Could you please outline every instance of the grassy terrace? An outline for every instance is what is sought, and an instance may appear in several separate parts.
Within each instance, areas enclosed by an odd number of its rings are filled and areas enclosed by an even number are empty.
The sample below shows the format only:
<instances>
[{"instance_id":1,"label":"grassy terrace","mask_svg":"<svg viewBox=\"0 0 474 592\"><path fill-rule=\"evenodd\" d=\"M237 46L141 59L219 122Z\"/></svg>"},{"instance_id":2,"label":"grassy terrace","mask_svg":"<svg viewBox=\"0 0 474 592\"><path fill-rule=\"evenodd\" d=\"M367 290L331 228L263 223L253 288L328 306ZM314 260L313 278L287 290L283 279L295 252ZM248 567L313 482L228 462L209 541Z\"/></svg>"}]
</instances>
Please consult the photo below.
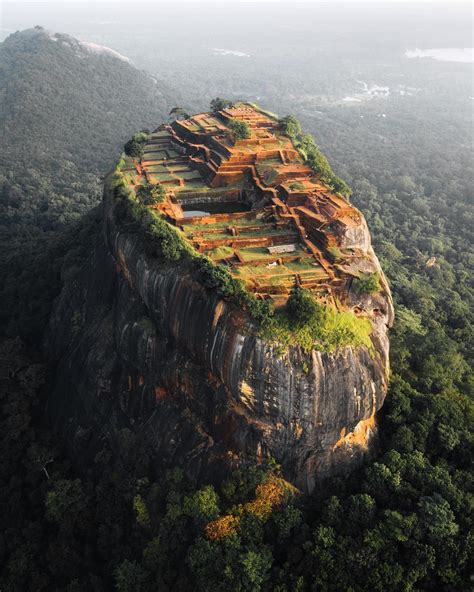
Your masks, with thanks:
<instances>
[{"instance_id":1,"label":"grassy terrace","mask_svg":"<svg viewBox=\"0 0 474 592\"><path fill-rule=\"evenodd\" d=\"M306 250L300 245L296 245L296 250L290 254L271 254L265 246L243 247L237 250L228 245L224 245L204 252L215 262L224 261L229 265L229 269L234 276L243 280L250 288L259 290L259 286L268 289L275 288L280 285L283 289L289 289L293 285L295 274L299 275L302 281L306 280L316 282L327 278L326 272ZM204 238L229 238L229 244L233 242L234 237L224 234L225 227L221 233L206 233ZM273 232L277 234L287 234L287 230L262 231L258 234L264 237L269 236ZM238 236L257 236L250 233L243 233Z\"/></svg>"},{"instance_id":2,"label":"grassy terrace","mask_svg":"<svg viewBox=\"0 0 474 592\"><path fill-rule=\"evenodd\" d=\"M178 187L178 191L185 192L192 192L197 191L208 194L208 193L213 191L200 179L195 178L187 181L184 186Z\"/></svg>"},{"instance_id":3,"label":"grassy terrace","mask_svg":"<svg viewBox=\"0 0 474 592\"><path fill-rule=\"evenodd\" d=\"M190 238L197 238L198 236L203 238L222 239L227 238L231 241L240 238L262 238L288 235L288 230L282 230L273 228L265 229L256 232L254 231L240 231L235 237L230 234L225 227L215 227L209 226L209 230L196 232L196 231L187 232L187 228L185 225L184 229L186 236ZM231 227L231 224L227 225Z\"/></svg>"},{"instance_id":4,"label":"grassy terrace","mask_svg":"<svg viewBox=\"0 0 474 592\"><path fill-rule=\"evenodd\" d=\"M290 286L294 283L294 278L295 272L300 274L303 279L323 279L328 277L321 267L315 268L311 266L306 267L303 263L301 266L296 265L285 264L281 265L276 265L269 268L259 265L247 265L233 268L232 272L236 275L246 280L256 280L260 283L275 285L281 284L282 280L287 280Z\"/></svg>"},{"instance_id":5,"label":"grassy terrace","mask_svg":"<svg viewBox=\"0 0 474 592\"><path fill-rule=\"evenodd\" d=\"M328 277L323 268L311 257L303 257L297 260L289 261L282 260L282 264L275 265L276 258L264 260L253 259L249 265L242 265L233 267L233 272L241 276L248 277L253 277L257 276L268 277L281 276L288 275L293 283L295 274L296 273L302 277L307 275L317 279Z\"/></svg>"},{"instance_id":6,"label":"grassy terrace","mask_svg":"<svg viewBox=\"0 0 474 592\"><path fill-rule=\"evenodd\" d=\"M231 222L228 220L219 221L212 224L198 223L186 224L184 228L186 232L199 231L203 231L207 232L210 228L215 229L224 229L233 226L241 228L254 226L255 222L255 218L250 219L243 217L235 218ZM252 214L246 214L246 216L252 216Z\"/></svg>"},{"instance_id":7,"label":"grassy terrace","mask_svg":"<svg viewBox=\"0 0 474 592\"><path fill-rule=\"evenodd\" d=\"M260 269L259 273L272 273L265 270L267 265L274 263L279 257L269 253L265 247L245 247L238 249L238 254L244 262L255 263ZM280 257L282 262L293 274L307 270L311 271L317 268L322 269L311 255L309 255L301 249L297 249L292 257ZM235 253L235 249L229 246L222 246L206 251L206 254L214 260L226 259ZM249 266L240 263L238 268L244 270Z\"/></svg>"},{"instance_id":8,"label":"grassy terrace","mask_svg":"<svg viewBox=\"0 0 474 592\"><path fill-rule=\"evenodd\" d=\"M276 260L278 258L286 259L290 259L294 256L299 257L305 256L311 260L315 260L312 258L307 256L307 252L301 247L297 246L296 251L291 253L291 257L286 257L281 255L277 255L269 253L265 247L246 247L239 250L240 255L244 261L254 261L259 260L271 262Z\"/></svg>"},{"instance_id":9,"label":"grassy terrace","mask_svg":"<svg viewBox=\"0 0 474 592\"><path fill-rule=\"evenodd\" d=\"M186 237L192 241L225 241L225 243L203 251L208 256L215 262L224 262L235 277L242 279L250 289L259 291L274 290L280 286L283 291L288 290L294 283L295 274L299 274L302 281L306 280L314 282L327 279L327 274L315 259L299 241L294 228L290 225L277 225L273 222L265 222L253 216L248 216L232 220L219 221L213 224L198 223L182 226ZM266 244L254 246L243 246L235 247L238 242L247 239L265 240L280 237L288 237L287 242L295 245L295 250L289 253L274 254L270 253ZM234 235L230 232L229 227L235 227L238 232Z\"/></svg>"}]
</instances>

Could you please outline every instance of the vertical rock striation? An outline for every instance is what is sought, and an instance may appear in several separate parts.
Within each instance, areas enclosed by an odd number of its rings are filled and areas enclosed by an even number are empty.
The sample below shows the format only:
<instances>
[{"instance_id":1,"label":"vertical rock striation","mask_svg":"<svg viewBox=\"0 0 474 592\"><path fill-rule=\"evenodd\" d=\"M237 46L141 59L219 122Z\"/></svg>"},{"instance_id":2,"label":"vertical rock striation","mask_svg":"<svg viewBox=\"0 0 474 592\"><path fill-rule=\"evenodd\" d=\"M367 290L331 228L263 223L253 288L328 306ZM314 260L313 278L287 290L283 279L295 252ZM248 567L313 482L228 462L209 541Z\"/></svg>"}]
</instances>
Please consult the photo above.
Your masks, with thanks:
<instances>
[{"instance_id":1,"label":"vertical rock striation","mask_svg":"<svg viewBox=\"0 0 474 592\"><path fill-rule=\"evenodd\" d=\"M364 246L368 268L380 271L383 289L375 296L360 296L349 291L349 305L362 309L371 317L374 326L373 341L375 353L363 348L345 347L331 354L313 350L309 355L299 347L290 347L283 353L256 335L243 312L206 290L183 269L163 264L146 255L138 238L115 225L113 197L105 191L103 241L74 281L65 286L55 306L46 345L52 358L58 362L56 385L49 404L50 414L61 427L78 457L85 458L94 453L96 440L107 437L113 447L123 426L142 432L149 443L158 469L181 464L191 478L201 481L214 480L232 467L273 457L281 464L286 478L305 491L311 491L319 480L351 470L369 450L376 431L374 416L382 405L387 391L389 342L387 334L394 318L390 292L370 244L370 237L364 220L362 236L349 236L346 241Z\"/></svg>"}]
</instances>

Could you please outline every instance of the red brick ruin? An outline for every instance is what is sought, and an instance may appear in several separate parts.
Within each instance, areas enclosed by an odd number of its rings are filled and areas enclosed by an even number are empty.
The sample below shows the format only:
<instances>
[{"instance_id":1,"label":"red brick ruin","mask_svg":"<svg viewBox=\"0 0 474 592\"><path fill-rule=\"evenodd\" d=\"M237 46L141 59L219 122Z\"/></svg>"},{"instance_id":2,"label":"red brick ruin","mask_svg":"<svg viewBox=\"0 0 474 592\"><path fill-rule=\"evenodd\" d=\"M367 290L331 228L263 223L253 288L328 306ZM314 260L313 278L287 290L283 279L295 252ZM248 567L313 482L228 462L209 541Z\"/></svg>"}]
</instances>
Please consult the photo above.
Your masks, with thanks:
<instances>
[{"instance_id":1,"label":"red brick ruin","mask_svg":"<svg viewBox=\"0 0 474 592\"><path fill-rule=\"evenodd\" d=\"M344 238L363 223L361 215L346 199L326 186L305 162L290 139L279 130L278 121L264 114L248 103L213 113L204 113L163 125L153 132L146 145L144 154L133 175L132 183L162 184L166 191L166 200L157 206L169 222L179 228L196 249L218 263L225 265L234 276L243 280L248 290L263 298L272 298L277 306L284 304L295 282L311 290L317 298L333 304L343 300L350 277L337 263L361 255L356 246L348 245ZM250 138L235 140L228 125L231 120L245 121L251 129Z\"/></svg>"}]
</instances>

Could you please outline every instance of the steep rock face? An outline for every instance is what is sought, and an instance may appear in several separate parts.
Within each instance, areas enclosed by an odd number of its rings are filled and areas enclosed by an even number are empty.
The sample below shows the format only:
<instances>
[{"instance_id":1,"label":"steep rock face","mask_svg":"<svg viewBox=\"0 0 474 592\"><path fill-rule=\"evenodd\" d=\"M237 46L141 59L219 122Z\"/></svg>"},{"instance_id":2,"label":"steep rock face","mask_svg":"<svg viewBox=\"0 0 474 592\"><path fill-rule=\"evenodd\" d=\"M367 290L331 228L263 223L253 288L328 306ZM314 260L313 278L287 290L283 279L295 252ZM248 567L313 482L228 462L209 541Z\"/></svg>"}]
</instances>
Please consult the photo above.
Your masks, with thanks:
<instances>
[{"instance_id":1,"label":"steep rock face","mask_svg":"<svg viewBox=\"0 0 474 592\"><path fill-rule=\"evenodd\" d=\"M149 442L157 467L182 465L190 477L203 481L216 479L230 467L274 457L282 465L285 476L303 490L312 491L317 481L350 470L370 449L370 443L376 431L374 417L386 395L388 375L388 328L394 319L390 293L382 275L383 291L375 297L349 294L351 303L370 314L374 321L374 355L364 348L345 347L332 354L314 351L307 355L300 347L291 347L282 355L277 348L256 336L243 313L208 291L178 267L166 266L146 256L138 239L115 226L113 199L106 191L104 202L104 241L84 267L76 282L65 287L52 316L48 342L49 354L59 362L56 387L50 401L50 413L63 428L78 455L93 454L96 438L107 437L113 445L122 426L143 432ZM359 241L367 245L368 269L380 269L371 247L368 230Z\"/></svg>"}]
</instances>

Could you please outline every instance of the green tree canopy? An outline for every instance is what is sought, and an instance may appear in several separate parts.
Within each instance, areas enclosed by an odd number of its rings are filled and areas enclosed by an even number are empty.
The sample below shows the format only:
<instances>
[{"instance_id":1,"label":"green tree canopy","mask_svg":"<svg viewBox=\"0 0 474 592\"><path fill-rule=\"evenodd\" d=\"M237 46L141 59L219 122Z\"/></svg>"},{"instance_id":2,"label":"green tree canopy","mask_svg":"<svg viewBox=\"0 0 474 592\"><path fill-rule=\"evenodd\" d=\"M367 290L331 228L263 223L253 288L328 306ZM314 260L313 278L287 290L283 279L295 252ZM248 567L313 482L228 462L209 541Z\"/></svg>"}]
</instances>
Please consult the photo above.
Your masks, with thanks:
<instances>
[{"instance_id":1,"label":"green tree canopy","mask_svg":"<svg viewBox=\"0 0 474 592\"><path fill-rule=\"evenodd\" d=\"M144 146L146 141L148 137L148 134L142 131L134 134L131 139L124 146L124 150L126 155L136 158L143 156Z\"/></svg>"},{"instance_id":2,"label":"green tree canopy","mask_svg":"<svg viewBox=\"0 0 474 592\"><path fill-rule=\"evenodd\" d=\"M244 121L236 120L232 120L228 123L228 127L234 140L248 139L251 135L251 129L248 123Z\"/></svg>"},{"instance_id":3,"label":"green tree canopy","mask_svg":"<svg viewBox=\"0 0 474 592\"><path fill-rule=\"evenodd\" d=\"M136 190L136 195L139 202L140 203L146 206L149 205L155 205L161 203L165 200L166 195L166 191L163 186L159 184L155 185L147 183L147 184L138 186Z\"/></svg>"},{"instance_id":4,"label":"green tree canopy","mask_svg":"<svg viewBox=\"0 0 474 592\"><path fill-rule=\"evenodd\" d=\"M380 283L380 279L378 273L374 272L375 273L363 273L358 277L353 280L353 284L355 291L359 294L364 294L368 295L379 292L381 288Z\"/></svg>"},{"instance_id":5,"label":"green tree canopy","mask_svg":"<svg viewBox=\"0 0 474 592\"><path fill-rule=\"evenodd\" d=\"M301 125L299 121L292 115L287 115L279 120L279 128L284 134L288 135L291 139L296 139L301 132Z\"/></svg>"},{"instance_id":6,"label":"green tree canopy","mask_svg":"<svg viewBox=\"0 0 474 592\"><path fill-rule=\"evenodd\" d=\"M296 324L303 325L312 319L319 311L319 307L311 294L311 292L295 284L287 301L286 307L290 320Z\"/></svg>"},{"instance_id":7,"label":"green tree canopy","mask_svg":"<svg viewBox=\"0 0 474 592\"><path fill-rule=\"evenodd\" d=\"M210 105L210 107L213 112L217 112L232 106L233 102L224 98L216 97L215 99L211 100Z\"/></svg>"}]
</instances>

